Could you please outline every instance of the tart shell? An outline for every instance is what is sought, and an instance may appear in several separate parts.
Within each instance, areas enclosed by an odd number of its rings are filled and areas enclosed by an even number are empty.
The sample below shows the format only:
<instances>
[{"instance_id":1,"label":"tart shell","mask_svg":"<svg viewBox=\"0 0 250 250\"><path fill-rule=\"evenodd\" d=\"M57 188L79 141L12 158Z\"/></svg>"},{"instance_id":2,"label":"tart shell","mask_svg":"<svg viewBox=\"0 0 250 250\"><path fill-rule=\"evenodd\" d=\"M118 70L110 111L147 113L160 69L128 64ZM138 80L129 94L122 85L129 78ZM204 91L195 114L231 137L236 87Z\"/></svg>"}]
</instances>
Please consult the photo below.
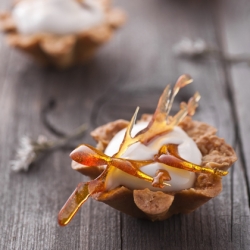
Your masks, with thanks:
<instances>
[{"instance_id":1,"label":"tart shell","mask_svg":"<svg viewBox=\"0 0 250 250\"><path fill-rule=\"evenodd\" d=\"M122 186L110 191L95 194L91 196L98 201L103 202L116 209L137 218L145 218L153 221L160 220L164 220L175 214L183 213L184 214L190 213L220 193L222 189L222 181L220 176L201 173L197 173L195 182L192 188L176 192L149 191L149 189L135 190L131 190ZM202 161L201 165L206 167L227 170L237 159L236 155L232 147L225 143L224 139L217 137L215 128L203 122L193 121L190 117L186 117L179 126L194 140L202 154ZM91 134L98 143L97 148L104 151L106 147L115 134L128 125L128 121L119 120L102 126L94 130ZM97 177L104 169L100 167L87 167L80 164L73 164L73 169L78 171L93 178ZM151 119L151 115L144 115L142 118L143 121Z\"/></svg>"}]
</instances>

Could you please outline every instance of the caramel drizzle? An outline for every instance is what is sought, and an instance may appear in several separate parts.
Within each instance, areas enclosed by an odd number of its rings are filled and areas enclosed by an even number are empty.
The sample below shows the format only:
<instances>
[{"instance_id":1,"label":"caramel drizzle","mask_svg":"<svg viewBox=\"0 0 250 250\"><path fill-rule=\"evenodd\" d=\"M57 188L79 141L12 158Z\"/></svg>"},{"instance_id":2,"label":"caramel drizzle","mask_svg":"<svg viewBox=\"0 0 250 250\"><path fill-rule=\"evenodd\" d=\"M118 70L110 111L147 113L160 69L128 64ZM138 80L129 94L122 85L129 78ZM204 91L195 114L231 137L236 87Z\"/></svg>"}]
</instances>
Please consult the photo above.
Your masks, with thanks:
<instances>
[{"instance_id":1,"label":"caramel drizzle","mask_svg":"<svg viewBox=\"0 0 250 250\"><path fill-rule=\"evenodd\" d=\"M107 176L116 168L131 175L152 183L152 187L162 188L171 185L166 182L172 179L167 170L160 170L156 172L155 177L151 177L140 170L141 167L155 162L159 162L169 166L194 172L213 174L223 176L228 173L221 170L203 167L189 162L181 158L178 153L178 145L174 144L163 145L154 159L142 161L138 161L120 158L128 147L137 142L147 145L152 139L159 135L164 134L172 130L176 126L188 115L194 115L200 96L198 92L186 103L181 103L179 112L174 116L170 120L168 116L172 106L175 97L180 89L192 82L191 76L186 75L182 75L177 81L173 89L172 96L169 84L164 90L159 100L157 107L153 116L147 127L132 137L131 132L135 123L139 108L137 108L128 126L122 143L117 153L112 157L107 156L102 152L91 146L86 144L81 145L72 152L70 156L75 161L79 163L90 167L95 166L106 165L105 170L94 180L84 183L80 183L70 197L61 210L58 215L58 222L62 227L68 224L84 202L92 195L96 193L105 192L105 184Z\"/></svg>"}]
</instances>

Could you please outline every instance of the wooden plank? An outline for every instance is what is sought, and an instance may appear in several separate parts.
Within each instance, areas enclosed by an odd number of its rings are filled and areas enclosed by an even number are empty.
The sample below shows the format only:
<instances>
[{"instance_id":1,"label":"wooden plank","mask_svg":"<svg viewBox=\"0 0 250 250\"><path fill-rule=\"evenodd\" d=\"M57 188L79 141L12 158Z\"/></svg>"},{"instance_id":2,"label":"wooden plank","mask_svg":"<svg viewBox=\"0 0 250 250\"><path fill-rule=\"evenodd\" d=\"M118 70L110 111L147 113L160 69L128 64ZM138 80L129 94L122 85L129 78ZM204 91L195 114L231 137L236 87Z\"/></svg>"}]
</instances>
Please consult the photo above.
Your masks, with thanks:
<instances>
[{"instance_id":1,"label":"wooden plank","mask_svg":"<svg viewBox=\"0 0 250 250\"><path fill-rule=\"evenodd\" d=\"M249 238L250 227L249 206L247 196L248 196L246 188L242 183L242 179L245 179L245 174L242 162L239 160L233 170L233 180L232 178L233 184L232 195L233 201L232 214L234 223L232 227L232 240L234 249L249 249L250 245L250 236ZM240 150L238 145L237 152L240 156Z\"/></svg>"},{"instance_id":2,"label":"wooden plank","mask_svg":"<svg viewBox=\"0 0 250 250\"><path fill-rule=\"evenodd\" d=\"M238 1L237 4L233 1L226 2L225 4L223 0L221 4L225 8L220 8L221 10L219 14L220 18L218 22L223 32L224 39L223 40L223 45L224 52L232 55L236 54L249 55L249 49L248 45L250 40L250 35L248 30L245 30L245 28L248 23L250 18L248 12L250 5L247 1ZM250 71L248 66L243 64L241 65L234 65L230 68L229 81L231 85L232 93L232 97L235 103L236 110L235 111L235 119L238 125L239 140L239 144L243 144L241 146L242 154L244 154L244 168L247 173L248 183L250 174L249 169L247 166L250 162L249 153L249 141L248 132L250 124L248 117L248 111L249 99L248 97L250 92L249 83Z\"/></svg>"},{"instance_id":3,"label":"wooden plank","mask_svg":"<svg viewBox=\"0 0 250 250\"><path fill-rule=\"evenodd\" d=\"M237 164L240 170L236 167L234 170L234 188L243 190L241 192L233 191L233 216L236 217L233 229L236 233L232 234L235 236L234 243L235 248L249 249L250 245L249 233L250 231L249 224L250 226L249 206L250 195L250 172L249 167L250 161L249 152L249 132L250 122L248 118L248 112L250 88L249 89L250 69L246 64L241 64L239 65L232 65L228 69L228 80L230 88L232 100L234 104L234 119L237 136L237 141L238 155L240 156L240 160ZM232 1L222 1L217 3L218 8L217 17L218 28L222 38L222 49L224 53L235 55L249 55L249 51L250 33L246 28L250 20L249 14L250 4L248 1L241 0L236 2ZM247 190L242 187L242 178L238 179L239 175L241 175L245 181ZM242 239L242 235L245 235L245 240Z\"/></svg>"}]
</instances>

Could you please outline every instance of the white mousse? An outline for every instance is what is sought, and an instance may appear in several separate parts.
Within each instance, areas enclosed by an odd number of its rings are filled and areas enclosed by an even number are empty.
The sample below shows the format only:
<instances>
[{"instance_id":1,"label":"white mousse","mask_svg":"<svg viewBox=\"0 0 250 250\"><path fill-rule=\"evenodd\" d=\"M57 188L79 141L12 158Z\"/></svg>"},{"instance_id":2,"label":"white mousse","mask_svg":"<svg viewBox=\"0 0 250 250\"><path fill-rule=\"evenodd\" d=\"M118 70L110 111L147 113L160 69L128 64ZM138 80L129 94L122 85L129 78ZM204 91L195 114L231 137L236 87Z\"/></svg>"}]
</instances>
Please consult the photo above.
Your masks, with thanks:
<instances>
[{"instance_id":1,"label":"white mousse","mask_svg":"<svg viewBox=\"0 0 250 250\"><path fill-rule=\"evenodd\" d=\"M106 188L109 190L113 189L121 185L131 189L141 189L148 188L151 190L159 190L171 192L174 191L178 191L190 188L193 186L195 179L195 173L184 170L171 167L156 162L145 166L141 168L141 171L153 177L154 177L158 169L163 169L168 171L171 177L171 180L167 182L172 186L166 186L162 189L152 187L151 183L130 175L116 168L106 177ZM168 144L178 144L178 154L184 159L195 164L201 164L201 160L202 156L196 144L180 127L176 126L172 131L161 136L157 137L146 146L138 142L130 146L121 158L125 158L133 160L148 160L153 159L153 156L158 153L161 146ZM105 150L105 154L112 156L117 152L125 134L125 129L115 135ZM132 131L132 136L133 136L147 126L147 122L142 122L135 125Z\"/></svg>"},{"instance_id":2,"label":"white mousse","mask_svg":"<svg viewBox=\"0 0 250 250\"><path fill-rule=\"evenodd\" d=\"M18 31L23 34L51 33L53 34L62 35L75 33L87 30L102 23L105 18L105 14L100 3L96 0L85 0L80 3L76 0L23 0L16 4L13 10L12 15L17 26Z\"/></svg>"}]
</instances>

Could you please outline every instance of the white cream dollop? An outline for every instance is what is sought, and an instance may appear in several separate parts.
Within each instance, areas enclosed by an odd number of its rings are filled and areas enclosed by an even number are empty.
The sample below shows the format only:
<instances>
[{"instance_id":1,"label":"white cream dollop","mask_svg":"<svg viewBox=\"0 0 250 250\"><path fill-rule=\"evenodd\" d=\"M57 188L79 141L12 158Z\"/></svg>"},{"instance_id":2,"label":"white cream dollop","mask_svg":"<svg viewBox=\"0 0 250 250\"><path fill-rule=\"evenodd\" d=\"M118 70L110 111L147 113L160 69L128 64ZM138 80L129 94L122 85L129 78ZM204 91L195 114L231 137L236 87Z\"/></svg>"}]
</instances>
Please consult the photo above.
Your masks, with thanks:
<instances>
[{"instance_id":1,"label":"white cream dollop","mask_svg":"<svg viewBox=\"0 0 250 250\"><path fill-rule=\"evenodd\" d=\"M130 175L118 169L114 169L106 178L106 188L109 190L113 189L121 185L131 189L141 189L148 188L153 191L158 190L171 192L178 191L190 188L193 186L195 179L195 173L184 170L171 167L165 165L157 162L147 165L141 168L141 171L153 177L158 169L163 169L168 171L171 177L171 180L167 182L172 186L166 186L162 189L152 187L151 183ZM157 137L146 146L138 142L130 146L122 156L121 158L125 158L133 160L146 160L153 159L153 156L158 153L161 146L168 144L178 144L178 154L184 159L197 165L201 164L202 156L196 144L180 127L176 126L173 130L168 133ZM125 128L115 135L108 145L104 153L111 156L117 152L125 134ZM142 122L135 125L132 131L132 136L146 127L148 123Z\"/></svg>"},{"instance_id":2,"label":"white cream dollop","mask_svg":"<svg viewBox=\"0 0 250 250\"><path fill-rule=\"evenodd\" d=\"M95 0L86 0L80 3L76 0L32 0L34 1L27 0L23 0L16 4L12 12L12 15L17 26L18 31L23 34L51 33L53 34L62 35L75 33L87 30L102 23L105 18L105 14L99 2Z\"/></svg>"}]
</instances>

